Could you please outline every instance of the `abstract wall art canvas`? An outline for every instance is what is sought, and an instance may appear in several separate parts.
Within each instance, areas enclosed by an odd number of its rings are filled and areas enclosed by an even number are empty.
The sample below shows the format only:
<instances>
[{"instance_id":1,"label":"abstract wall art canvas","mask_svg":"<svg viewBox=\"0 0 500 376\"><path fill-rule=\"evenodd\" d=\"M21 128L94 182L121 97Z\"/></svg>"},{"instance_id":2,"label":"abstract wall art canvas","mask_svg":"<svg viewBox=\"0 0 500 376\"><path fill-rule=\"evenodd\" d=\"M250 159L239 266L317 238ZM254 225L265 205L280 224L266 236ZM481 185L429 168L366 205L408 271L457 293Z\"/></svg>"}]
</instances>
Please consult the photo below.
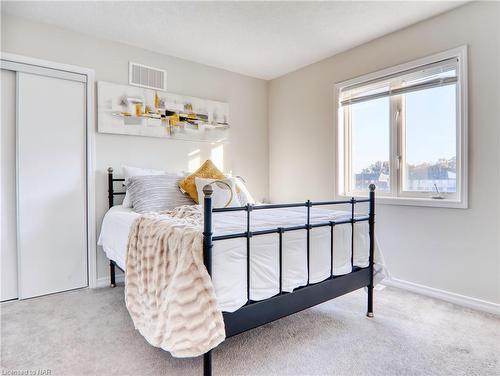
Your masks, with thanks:
<instances>
[{"instance_id":1,"label":"abstract wall art canvas","mask_svg":"<svg viewBox=\"0 0 500 376\"><path fill-rule=\"evenodd\" d=\"M230 126L229 117L229 107L227 103L180 95L132 86L100 81L97 85L98 117L98 132L107 133L199 141L222 141L228 139Z\"/></svg>"}]
</instances>

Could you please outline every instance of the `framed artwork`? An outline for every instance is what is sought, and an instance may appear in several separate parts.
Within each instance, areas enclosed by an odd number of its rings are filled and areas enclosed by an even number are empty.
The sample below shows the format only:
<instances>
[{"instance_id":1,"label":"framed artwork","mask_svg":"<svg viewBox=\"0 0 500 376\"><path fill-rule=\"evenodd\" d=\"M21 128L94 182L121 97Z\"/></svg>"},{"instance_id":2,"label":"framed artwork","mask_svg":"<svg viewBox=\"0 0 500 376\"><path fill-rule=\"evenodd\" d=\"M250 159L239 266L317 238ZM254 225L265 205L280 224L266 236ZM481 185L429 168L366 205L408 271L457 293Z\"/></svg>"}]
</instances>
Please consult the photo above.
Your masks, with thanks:
<instances>
[{"instance_id":1,"label":"framed artwork","mask_svg":"<svg viewBox=\"0 0 500 376\"><path fill-rule=\"evenodd\" d=\"M180 95L133 86L100 81L97 85L98 121L98 132L105 133L199 141L222 141L228 139L230 126L229 117L229 107L227 103Z\"/></svg>"}]
</instances>

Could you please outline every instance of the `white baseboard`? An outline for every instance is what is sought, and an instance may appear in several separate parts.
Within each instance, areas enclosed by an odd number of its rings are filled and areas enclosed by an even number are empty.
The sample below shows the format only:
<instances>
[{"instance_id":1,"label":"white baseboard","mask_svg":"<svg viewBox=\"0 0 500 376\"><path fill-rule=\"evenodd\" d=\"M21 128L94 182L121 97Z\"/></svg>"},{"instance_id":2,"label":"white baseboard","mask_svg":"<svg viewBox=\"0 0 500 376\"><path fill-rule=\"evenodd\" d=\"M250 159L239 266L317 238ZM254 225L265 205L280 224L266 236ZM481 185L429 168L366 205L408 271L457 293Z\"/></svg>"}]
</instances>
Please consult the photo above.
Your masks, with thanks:
<instances>
[{"instance_id":1,"label":"white baseboard","mask_svg":"<svg viewBox=\"0 0 500 376\"><path fill-rule=\"evenodd\" d=\"M500 315L500 304L495 303L446 291L394 278L386 279L381 283L387 286L391 286L417 293L423 295L443 300L454 304L497 315Z\"/></svg>"},{"instance_id":2,"label":"white baseboard","mask_svg":"<svg viewBox=\"0 0 500 376\"><path fill-rule=\"evenodd\" d=\"M108 276L104 277L102 277L97 279L96 282L96 288L109 287L110 285L110 277ZM118 283L123 283L124 281L124 274L116 274L115 277L115 282Z\"/></svg>"}]
</instances>

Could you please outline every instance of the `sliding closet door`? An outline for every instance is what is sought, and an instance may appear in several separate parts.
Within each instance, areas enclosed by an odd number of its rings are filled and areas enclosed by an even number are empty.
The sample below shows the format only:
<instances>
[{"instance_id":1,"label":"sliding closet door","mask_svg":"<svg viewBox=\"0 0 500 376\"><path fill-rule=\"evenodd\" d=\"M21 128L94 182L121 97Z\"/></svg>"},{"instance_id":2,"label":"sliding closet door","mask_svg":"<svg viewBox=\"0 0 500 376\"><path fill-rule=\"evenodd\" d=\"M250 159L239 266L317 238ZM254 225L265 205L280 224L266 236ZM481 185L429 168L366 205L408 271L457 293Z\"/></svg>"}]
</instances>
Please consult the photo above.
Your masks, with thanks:
<instances>
[{"instance_id":1,"label":"sliding closet door","mask_svg":"<svg viewBox=\"0 0 500 376\"><path fill-rule=\"evenodd\" d=\"M16 134L15 130L16 124L16 72L2 69L0 78L1 86L1 133L0 137L1 141L1 199L0 203L1 213L1 231L0 235L1 243L1 288L0 301L14 299L18 297L17 278L16 213L16 174L15 176L16 152L15 146Z\"/></svg>"},{"instance_id":2,"label":"sliding closet door","mask_svg":"<svg viewBox=\"0 0 500 376\"><path fill-rule=\"evenodd\" d=\"M71 80L18 72L17 91L18 89L17 112L18 252L19 296L22 299L87 286L86 197L85 104L85 83Z\"/></svg>"}]
</instances>

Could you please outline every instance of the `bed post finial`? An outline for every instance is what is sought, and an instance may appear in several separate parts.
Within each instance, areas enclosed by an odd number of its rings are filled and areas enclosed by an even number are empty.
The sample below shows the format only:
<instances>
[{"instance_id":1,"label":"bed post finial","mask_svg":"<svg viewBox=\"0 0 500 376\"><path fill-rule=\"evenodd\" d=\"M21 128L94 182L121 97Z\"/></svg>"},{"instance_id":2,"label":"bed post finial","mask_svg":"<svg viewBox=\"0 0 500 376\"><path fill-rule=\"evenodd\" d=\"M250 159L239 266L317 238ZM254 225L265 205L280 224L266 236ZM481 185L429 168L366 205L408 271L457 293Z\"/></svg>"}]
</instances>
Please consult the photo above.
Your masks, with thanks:
<instances>
[{"instance_id":1,"label":"bed post finial","mask_svg":"<svg viewBox=\"0 0 500 376\"><path fill-rule=\"evenodd\" d=\"M211 185L212 184L208 184L203 187L203 192L205 197L211 197L213 193L213 189Z\"/></svg>"},{"instance_id":2,"label":"bed post finial","mask_svg":"<svg viewBox=\"0 0 500 376\"><path fill-rule=\"evenodd\" d=\"M114 171L112 167L110 167L107 169L108 173L113 173L113 171Z\"/></svg>"},{"instance_id":3,"label":"bed post finial","mask_svg":"<svg viewBox=\"0 0 500 376\"><path fill-rule=\"evenodd\" d=\"M374 192L376 189L376 185L372 183L372 184L369 185L369 188L370 192Z\"/></svg>"}]
</instances>

